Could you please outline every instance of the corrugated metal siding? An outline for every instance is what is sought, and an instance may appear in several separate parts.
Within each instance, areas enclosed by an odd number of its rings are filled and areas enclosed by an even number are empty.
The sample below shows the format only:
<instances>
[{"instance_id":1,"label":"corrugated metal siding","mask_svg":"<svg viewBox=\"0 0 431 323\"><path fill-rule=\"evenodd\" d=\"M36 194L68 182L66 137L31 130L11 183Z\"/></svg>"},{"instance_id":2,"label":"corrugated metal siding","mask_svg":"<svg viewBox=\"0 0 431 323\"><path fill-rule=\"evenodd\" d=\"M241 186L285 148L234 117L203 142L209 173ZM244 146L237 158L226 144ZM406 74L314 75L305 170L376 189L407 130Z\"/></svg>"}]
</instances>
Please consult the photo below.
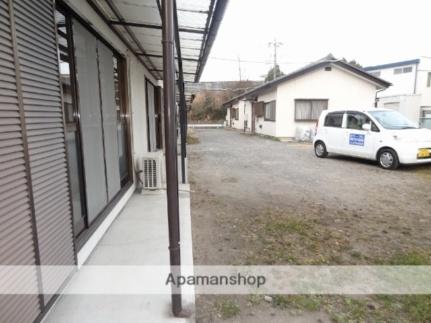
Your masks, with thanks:
<instances>
[{"instance_id":1,"label":"corrugated metal siding","mask_svg":"<svg viewBox=\"0 0 431 323\"><path fill-rule=\"evenodd\" d=\"M18 93L15 64L15 60L9 11L9 0L0 0L0 265L36 265L36 255L34 240L31 203L26 168L26 161L24 151L24 138ZM32 295L0 296L0 319L1 323L33 322L41 312L41 306L38 294ZM25 284L36 291L38 290L37 272L34 270L29 277L20 277L18 282L11 280L10 284Z\"/></svg>"},{"instance_id":2,"label":"corrugated metal siding","mask_svg":"<svg viewBox=\"0 0 431 323\"><path fill-rule=\"evenodd\" d=\"M71 207L68 179L61 95L56 44L56 34L54 12L54 4L52 0L20 0L14 2L15 18L21 79L28 143L34 204L41 265L73 265L75 261L74 255ZM60 287L67 276L52 276L48 274L42 277L42 283ZM50 300L50 296L46 296L45 303Z\"/></svg>"}]
</instances>

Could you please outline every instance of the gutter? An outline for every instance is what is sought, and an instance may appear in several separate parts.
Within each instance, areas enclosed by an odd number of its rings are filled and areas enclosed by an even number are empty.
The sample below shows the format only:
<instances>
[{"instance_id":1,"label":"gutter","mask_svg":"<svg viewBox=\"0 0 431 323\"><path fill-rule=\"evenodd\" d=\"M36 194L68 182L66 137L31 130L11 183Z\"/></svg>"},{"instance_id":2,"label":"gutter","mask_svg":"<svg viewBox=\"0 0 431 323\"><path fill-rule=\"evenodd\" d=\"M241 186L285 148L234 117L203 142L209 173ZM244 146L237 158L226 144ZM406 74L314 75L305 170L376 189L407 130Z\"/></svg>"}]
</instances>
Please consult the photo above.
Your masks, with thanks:
<instances>
[{"instance_id":1,"label":"gutter","mask_svg":"<svg viewBox=\"0 0 431 323\"><path fill-rule=\"evenodd\" d=\"M206 40L205 45L202 49L201 54L202 52L201 60L198 66L198 71L195 78L196 84L200 80L203 70L203 68L206 64L218 31L225 12L228 4L228 0L217 0L215 6L212 17L211 23L209 23L210 17L208 17L208 21L207 28L209 27ZM216 0L212 0L213 3ZM210 6L210 12L212 10Z\"/></svg>"}]
</instances>

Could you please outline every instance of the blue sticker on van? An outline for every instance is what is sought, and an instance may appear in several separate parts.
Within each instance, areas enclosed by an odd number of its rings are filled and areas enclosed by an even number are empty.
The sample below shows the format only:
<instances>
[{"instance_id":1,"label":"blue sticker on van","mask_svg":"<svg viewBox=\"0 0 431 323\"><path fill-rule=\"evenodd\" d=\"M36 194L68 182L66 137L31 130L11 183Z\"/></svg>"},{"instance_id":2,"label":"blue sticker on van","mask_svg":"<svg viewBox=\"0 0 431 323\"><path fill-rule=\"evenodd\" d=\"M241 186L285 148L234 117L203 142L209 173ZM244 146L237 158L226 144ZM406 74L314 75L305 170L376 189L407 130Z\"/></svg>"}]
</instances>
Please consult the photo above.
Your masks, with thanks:
<instances>
[{"instance_id":1,"label":"blue sticker on van","mask_svg":"<svg viewBox=\"0 0 431 323\"><path fill-rule=\"evenodd\" d=\"M365 144L365 135L359 134L350 134L349 143L351 145L360 146L364 146Z\"/></svg>"}]
</instances>

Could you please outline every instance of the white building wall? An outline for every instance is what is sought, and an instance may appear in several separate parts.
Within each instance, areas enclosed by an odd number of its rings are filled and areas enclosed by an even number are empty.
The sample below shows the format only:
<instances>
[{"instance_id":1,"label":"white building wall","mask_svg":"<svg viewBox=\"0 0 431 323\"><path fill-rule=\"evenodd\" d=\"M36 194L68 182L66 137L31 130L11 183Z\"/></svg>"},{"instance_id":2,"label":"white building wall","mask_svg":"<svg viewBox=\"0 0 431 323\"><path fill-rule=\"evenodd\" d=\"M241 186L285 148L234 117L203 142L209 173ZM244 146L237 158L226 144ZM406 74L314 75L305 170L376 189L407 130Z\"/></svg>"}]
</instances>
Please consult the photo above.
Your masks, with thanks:
<instances>
[{"instance_id":1,"label":"white building wall","mask_svg":"<svg viewBox=\"0 0 431 323\"><path fill-rule=\"evenodd\" d=\"M417 123L419 122L420 114L420 110L419 108L421 100L421 95L402 95L400 96L391 96L379 98L378 107L392 109L397 111L401 113L410 120Z\"/></svg>"},{"instance_id":2,"label":"white building wall","mask_svg":"<svg viewBox=\"0 0 431 323\"><path fill-rule=\"evenodd\" d=\"M251 132L252 120L252 102L250 101L244 101L243 110L244 111L242 111L244 115L243 122L244 127L242 128L246 131L244 132Z\"/></svg>"},{"instance_id":3,"label":"white building wall","mask_svg":"<svg viewBox=\"0 0 431 323\"><path fill-rule=\"evenodd\" d=\"M431 73L431 57L420 57L420 62L416 69L416 65L413 66L413 73L406 73L394 75L393 72L394 68L381 70L381 77L394 84L393 86L386 90L381 92L378 94L379 100L379 107L391 108L398 111L403 114L412 121L419 123L422 109L427 107L431 107L431 87L427 87L428 73ZM412 66L413 65L406 65L402 67Z\"/></svg>"},{"instance_id":4,"label":"white building wall","mask_svg":"<svg viewBox=\"0 0 431 323\"><path fill-rule=\"evenodd\" d=\"M431 86L428 86L428 74L431 73L431 57L420 57L420 64L418 68L417 85L417 93L422 95L420 103L420 107L431 107Z\"/></svg>"},{"instance_id":5,"label":"white building wall","mask_svg":"<svg viewBox=\"0 0 431 323\"><path fill-rule=\"evenodd\" d=\"M380 70L380 75L379 77L393 84L392 86L385 90L378 93L378 97L382 97L395 95L408 94L413 94L415 89L415 85L416 71L417 65L413 65L409 64L411 65L400 66L383 69L372 71L369 73L373 73ZM394 69L404 68L407 67L411 67L412 71L408 73L394 74Z\"/></svg>"},{"instance_id":6,"label":"white building wall","mask_svg":"<svg viewBox=\"0 0 431 323\"><path fill-rule=\"evenodd\" d=\"M226 114L225 125L226 127L230 127L231 123L230 125L231 112L230 114L231 110L232 109L228 108Z\"/></svg>"},{"instance_id":7,"label":"white building wall","mask_svg":"<svg viewBox=\"0 0 431 323\"><path fill-rule=\"evenodd\" d=\"M244 130L244 121L248 120L248 127L250 127L251 123L251 105L250 101L242 100L232 105L232 108L237 109L238 109L238 120L232 119L232 128L234 128L240 130Z\"/></svg>"},{"instance_id":8,"label":"white building wall","mask_svg":"<svg viewBox=\"0 0 431 323\"><path fill-rule=\"evenodd\" d=\"M131 57L128 64L129 74L129 94L131 109L133 153L133 159L135 163L148 152L148 138L146 106L146 95L145 80L146 74L143 65L133 57Z\"/></svg>"},{"instance_id":9,"label":"white building wall","mask_svg":"<svg viewBox=\"0 0 431 323\"><path fill-rule=\"evenodd\" d=\"M258 117L260 118L256 118L256 133L271 136L276 136L276 122L272 121L265 121L263 117ZM263 94L259 95L257 99L258 102L265 102L267 103L272 101L277 100L277 90L273 90ZM278 102L276 102L276 121L279 117L278 114L279 109Z\"/></svg>"},{"instance_id":10,"label":"white building wall","mask_svg":"<svg viewBox=\"0 0 431 323\"><path fill-rule=\"evenodd\" d=\"M297 128L315 128L315 122L295 122L295 99L328 99L328 109L369 108L374 106L376 90L376 85L349 72L345 71L333 66L331 71L325 71L323 68L306 74L291 81L284 82L278 86L277 94L276 123L276 137L295 137Z\"/></svg>"}]
</instances>

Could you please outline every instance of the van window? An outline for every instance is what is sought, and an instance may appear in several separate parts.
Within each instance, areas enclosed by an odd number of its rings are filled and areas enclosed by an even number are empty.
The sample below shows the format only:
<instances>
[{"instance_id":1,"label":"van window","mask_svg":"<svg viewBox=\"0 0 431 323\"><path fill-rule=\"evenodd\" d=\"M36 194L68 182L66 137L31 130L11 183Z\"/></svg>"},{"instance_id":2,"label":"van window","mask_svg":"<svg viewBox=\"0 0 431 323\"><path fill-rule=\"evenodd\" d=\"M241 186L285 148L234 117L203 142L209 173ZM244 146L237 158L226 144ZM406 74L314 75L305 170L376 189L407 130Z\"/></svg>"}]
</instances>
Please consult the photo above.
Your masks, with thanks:
<instances>
[{"instance_id":1,"label":"van window","mask_svg":"<svg viewBox=\"0 0 431 323\"><path fill-rule=\"evenodd\" d=\"M344 113L339 112L337 113L329 113L326 117L324 126L326 127L330 127L341 128L343 123L343 119Z\"/></svg>"},{"instance_id":2,"label":"van window","mask_svg":"<svg viewBox=\"0 0 431 323\"><path fill-rule=\"evenodd\" d=\"M362 113L356 112L348 112L347 115L347 128L350 129L358 130L362 130L363 125L368 123L371 124L371 130L374 132L379 132L379 131L378 127L374 124L368 116Z\"/></svg>"}]
</instances>

